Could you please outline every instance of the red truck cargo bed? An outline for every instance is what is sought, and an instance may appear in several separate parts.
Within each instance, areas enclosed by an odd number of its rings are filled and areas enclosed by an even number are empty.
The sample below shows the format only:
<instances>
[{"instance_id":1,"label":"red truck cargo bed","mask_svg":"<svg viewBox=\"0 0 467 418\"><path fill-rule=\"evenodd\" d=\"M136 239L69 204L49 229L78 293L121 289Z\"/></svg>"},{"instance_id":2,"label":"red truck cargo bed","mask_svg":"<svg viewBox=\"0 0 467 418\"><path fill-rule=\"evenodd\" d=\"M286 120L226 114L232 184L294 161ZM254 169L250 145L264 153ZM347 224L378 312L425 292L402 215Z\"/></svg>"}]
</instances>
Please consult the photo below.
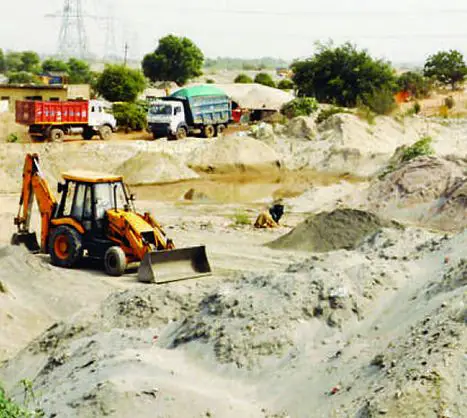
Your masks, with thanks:
<instances>
[{"instance_id":1,"label":"red truck cargo bed","mask_svg":"<svg viewBox=\"0 0 467 418\"><path fill-rule=\"evenodd\" d=\"M46 101L16 101L16 122L25 125L48 124L88 124L88 101L82 101L52 102Z\"/></svg>"}]
</instances>

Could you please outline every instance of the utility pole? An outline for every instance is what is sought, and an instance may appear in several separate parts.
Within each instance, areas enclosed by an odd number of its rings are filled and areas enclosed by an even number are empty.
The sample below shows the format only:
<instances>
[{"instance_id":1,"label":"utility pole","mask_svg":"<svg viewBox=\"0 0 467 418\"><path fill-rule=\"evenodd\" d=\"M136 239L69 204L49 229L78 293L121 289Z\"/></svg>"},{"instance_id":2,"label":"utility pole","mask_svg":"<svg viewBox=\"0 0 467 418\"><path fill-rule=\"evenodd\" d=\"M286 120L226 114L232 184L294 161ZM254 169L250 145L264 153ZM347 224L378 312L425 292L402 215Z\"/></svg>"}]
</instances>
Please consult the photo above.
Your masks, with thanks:
<instances>
[{"instance_id":1,"label":"utility pole","mask_svg":"<svg viewBox=\"0 0 467 418\"><path fill-rule=\"evenodd\" d=\"M125 42L124 51L124 66L128 65L127 64L128 55L128 51L129 47L127 42Z\"/></svg>"}]
</instances>

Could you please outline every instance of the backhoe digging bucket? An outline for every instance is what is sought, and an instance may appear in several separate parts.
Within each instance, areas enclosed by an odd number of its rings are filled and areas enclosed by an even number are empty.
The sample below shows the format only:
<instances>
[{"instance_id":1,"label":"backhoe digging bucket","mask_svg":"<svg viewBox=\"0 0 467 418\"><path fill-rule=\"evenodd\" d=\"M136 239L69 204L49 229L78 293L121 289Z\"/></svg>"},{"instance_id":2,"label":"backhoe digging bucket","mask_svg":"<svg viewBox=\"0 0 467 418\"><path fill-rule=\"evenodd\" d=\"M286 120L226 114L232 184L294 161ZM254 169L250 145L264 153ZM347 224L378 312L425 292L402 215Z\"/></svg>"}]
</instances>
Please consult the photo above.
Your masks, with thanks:
<instances>
[{"instance_id":1,"label":"backhoe digging bucket","mask_svg":"<svg viewBox=\"0 0 467 418\"><path fill-rule=\"evenodd\" d=\"M15 245L17 246L21 245L25 245L28 250L33 253L39 253L41 249L38 243L37 238L35 233L22 232L18 232L13 234L11 240L11 245Z\"/></svg>"},{"instance_id":2,"label":"backhoe digging bucket","mask_svg":"<svg viewBox=\"0 0 467 418\"><path fill-rule=\"evenodd\" d=\"M157 284L205 276L211 274L211 268L206 253L205 246L196 247L159 251L146 254L140 265L138 272L138 280L147 283L155 283Z\"/></svg>"}]
</instances>

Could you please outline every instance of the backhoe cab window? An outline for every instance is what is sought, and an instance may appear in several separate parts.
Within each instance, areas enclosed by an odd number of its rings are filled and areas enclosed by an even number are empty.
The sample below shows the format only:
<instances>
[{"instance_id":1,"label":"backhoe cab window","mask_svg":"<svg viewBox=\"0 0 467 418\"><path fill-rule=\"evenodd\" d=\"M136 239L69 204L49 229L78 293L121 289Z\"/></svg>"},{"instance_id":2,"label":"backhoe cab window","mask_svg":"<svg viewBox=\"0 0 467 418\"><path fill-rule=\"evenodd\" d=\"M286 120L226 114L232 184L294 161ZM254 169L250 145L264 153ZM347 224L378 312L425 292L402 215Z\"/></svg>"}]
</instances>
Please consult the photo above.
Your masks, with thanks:
<instances>
[{"instance_id":1,"label":"backhoe cab window","mask_svg":"<svg viewBox=\"0 0 467 418\"><path fill-rule=\"evenodd\" d=\"M100 219L104 218L106 211L112 209L123 209L127 203L126 195L125 194L122 183L118 182L116 183L102 183L94 185L94 191L96 210L96 219ZM115 195L117 200L115 203Z\"/></svg>"}]
</instances>

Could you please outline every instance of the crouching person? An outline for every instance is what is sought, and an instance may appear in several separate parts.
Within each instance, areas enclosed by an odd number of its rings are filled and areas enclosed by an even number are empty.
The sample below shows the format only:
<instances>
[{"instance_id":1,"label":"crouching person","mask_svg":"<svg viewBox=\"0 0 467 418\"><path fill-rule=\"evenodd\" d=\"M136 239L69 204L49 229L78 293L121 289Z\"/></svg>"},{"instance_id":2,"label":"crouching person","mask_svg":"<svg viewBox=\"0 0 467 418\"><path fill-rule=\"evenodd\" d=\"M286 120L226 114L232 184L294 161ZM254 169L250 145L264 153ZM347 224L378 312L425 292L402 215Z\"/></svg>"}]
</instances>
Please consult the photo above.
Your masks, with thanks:
<instances>
[{"instance_id":1,"label":"crouching person","mask_svg":"<svg viewBox=\"0 0 467 418\"><path fill-rule=\"evenodd\" d=\"M275 228L279 226L279 222L284 212L284 208L283 204L279 201L267 210L260 213L254 225L255 228Z\"/></svg>"}]
</instances>

